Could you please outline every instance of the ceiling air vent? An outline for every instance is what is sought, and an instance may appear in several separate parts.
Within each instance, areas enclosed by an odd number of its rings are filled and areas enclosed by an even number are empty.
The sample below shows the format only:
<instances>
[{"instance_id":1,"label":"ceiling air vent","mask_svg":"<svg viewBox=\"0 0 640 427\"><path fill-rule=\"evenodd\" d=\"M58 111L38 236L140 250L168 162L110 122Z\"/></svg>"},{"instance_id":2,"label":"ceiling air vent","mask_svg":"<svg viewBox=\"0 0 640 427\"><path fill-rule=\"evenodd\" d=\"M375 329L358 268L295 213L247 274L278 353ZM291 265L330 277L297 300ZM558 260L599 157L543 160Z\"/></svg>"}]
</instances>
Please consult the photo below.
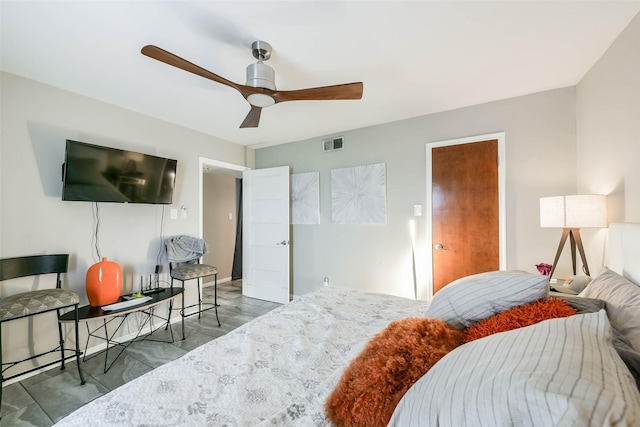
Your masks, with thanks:
<instances>
[{"instance_id":1,"label":"ceiling air vent","mask_svg":"<svg viewBox=\"0 0 640 427\"><path fill-rule=\"evenodd\" d=\"M332 151L341 150L344 148L344 140L343 136L338 136L340 137L335 137L327 139L322 140L322 146L323 152L328 152Z\"/></svg>"}]
</instances>

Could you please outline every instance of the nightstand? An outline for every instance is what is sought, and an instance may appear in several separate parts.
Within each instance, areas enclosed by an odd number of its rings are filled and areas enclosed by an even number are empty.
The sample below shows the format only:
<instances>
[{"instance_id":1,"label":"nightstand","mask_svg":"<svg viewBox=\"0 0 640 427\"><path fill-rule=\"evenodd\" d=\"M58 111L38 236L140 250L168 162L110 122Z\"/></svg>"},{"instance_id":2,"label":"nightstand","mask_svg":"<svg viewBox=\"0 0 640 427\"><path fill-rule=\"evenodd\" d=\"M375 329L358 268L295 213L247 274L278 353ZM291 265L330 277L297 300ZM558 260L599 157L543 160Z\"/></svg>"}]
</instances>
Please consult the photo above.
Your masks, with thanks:
<instances>
[{"instance_id":1,"label":"nightstand","mask_svg":"<svg viewBox=\"0 0 640 427\"><path fill-rule=\"evenodd\" d=\"M563 293L558 291L556 291L558 290L554 288L554 285L561 285L564 283L565 279L557 279L553 278L549 280L550 293L551 292Z\"/></svg>"}]
</instances>

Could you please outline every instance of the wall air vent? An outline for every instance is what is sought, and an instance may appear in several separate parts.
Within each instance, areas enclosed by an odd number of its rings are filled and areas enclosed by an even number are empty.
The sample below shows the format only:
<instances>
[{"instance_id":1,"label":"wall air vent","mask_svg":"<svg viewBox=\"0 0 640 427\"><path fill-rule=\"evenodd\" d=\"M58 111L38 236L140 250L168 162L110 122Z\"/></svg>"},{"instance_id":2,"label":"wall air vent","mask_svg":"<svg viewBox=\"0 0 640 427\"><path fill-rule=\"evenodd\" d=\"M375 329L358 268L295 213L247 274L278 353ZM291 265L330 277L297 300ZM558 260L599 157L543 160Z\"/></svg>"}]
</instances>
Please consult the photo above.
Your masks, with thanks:
<instances>
[{"instance_id":1,"label":"wall air vent","mask_svg":"<svg viewBox=\"0 0 640 427\"><path fill-rule=\"evenodd\" d=\"M328 152L333 151L340 150L344 149L344 137L342 136L338 136L340 137L335 137L322 140L322 148L323 152Z\"/></svg>"}]
</instances>

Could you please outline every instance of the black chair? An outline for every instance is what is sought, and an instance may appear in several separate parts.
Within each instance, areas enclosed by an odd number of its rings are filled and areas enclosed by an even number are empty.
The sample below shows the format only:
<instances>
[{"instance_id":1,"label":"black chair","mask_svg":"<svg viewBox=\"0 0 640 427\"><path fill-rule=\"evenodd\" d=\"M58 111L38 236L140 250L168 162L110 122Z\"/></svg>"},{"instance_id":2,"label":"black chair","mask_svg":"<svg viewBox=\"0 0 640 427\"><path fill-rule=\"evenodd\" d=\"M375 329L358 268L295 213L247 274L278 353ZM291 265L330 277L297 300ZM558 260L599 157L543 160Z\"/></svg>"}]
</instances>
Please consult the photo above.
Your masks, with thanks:
<instances>
[{"instance_id":1,"label":"black chair","mask_svg":"<svg viewBox=\"0 0 640 427\"><path fill-rule=\"evenodd\" d=\"M30 291L13 295L0 299L0 405L2 397L2 383L8 380L45 367L57 364L58 360L53 361L4 378L4 372L21 363L35 359L44 355L60 351L61 370L65 369L65 360L76 357L81 384L86 384L80 364L81 351L79 345L78 322L78 314L79 296L74 292L62 289L61 274L67 272L69 255L64 253L56 255L42 255L0 259L0 283L13 279L56 273L56 288ZM18 361L2 362L2 323L54 311L56 311L59 318L63 310L72 308L75 312L75 333L76 349L65 349L61 323L56 321L58 325L59 339L59 345L51 350L34 355ZM71 352L74 354L64 356L66 352Z\"/></svg>"},{"instance_id":2,"label":"black chair","mask_svg":"<svg viewBox=\"0 0 640 427\"><path fill-rule=\"evenodd\" d=\"M165 241L165 245L169 267L172 288L174 280L181 281L184 289L185 282L195 279L197 283L198 299L198 303L187 306L184 305L184 298L185 292L182 293L182 307L179 312L183 318L189 317L197 314L199 319L201 318L201 312L215 308L216 318L219 327L221 324L218 315L217 306L217 268L212 266L200 263L202 256L208 252L208 246L205 241L201 239L183 235L170 238ZM202 302L200 279L214 275L214 302L210 303ZM185 310L195 306L199 307L197 311L189 314L185 314ZM169 306L170 313L173 308L173 299ZM182 327L182 334L184 340L184 321ZM203 309L202 305L209 306Z\"/></svg>"}]
</instances>

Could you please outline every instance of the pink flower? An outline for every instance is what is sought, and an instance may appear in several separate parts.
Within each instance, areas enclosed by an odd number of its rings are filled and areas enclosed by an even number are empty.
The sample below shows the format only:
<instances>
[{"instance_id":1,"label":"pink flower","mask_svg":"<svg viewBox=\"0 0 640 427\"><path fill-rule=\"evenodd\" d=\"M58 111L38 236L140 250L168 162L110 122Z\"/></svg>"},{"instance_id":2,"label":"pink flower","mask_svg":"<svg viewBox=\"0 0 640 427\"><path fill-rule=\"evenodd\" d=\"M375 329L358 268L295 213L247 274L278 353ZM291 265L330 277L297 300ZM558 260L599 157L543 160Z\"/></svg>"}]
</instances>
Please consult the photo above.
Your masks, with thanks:
<instances>
[{"instance_id":1,"label":"pink flower","mask_svg":"<svg viewBox=\"0 0 640 427\"><path fill-rule=\"evenodd\" d=\"M552 268L552 265L544 263L539 263L541 264L536 264L536 266L541 275L549 275Z\"/></svg>"}]
</instances>

